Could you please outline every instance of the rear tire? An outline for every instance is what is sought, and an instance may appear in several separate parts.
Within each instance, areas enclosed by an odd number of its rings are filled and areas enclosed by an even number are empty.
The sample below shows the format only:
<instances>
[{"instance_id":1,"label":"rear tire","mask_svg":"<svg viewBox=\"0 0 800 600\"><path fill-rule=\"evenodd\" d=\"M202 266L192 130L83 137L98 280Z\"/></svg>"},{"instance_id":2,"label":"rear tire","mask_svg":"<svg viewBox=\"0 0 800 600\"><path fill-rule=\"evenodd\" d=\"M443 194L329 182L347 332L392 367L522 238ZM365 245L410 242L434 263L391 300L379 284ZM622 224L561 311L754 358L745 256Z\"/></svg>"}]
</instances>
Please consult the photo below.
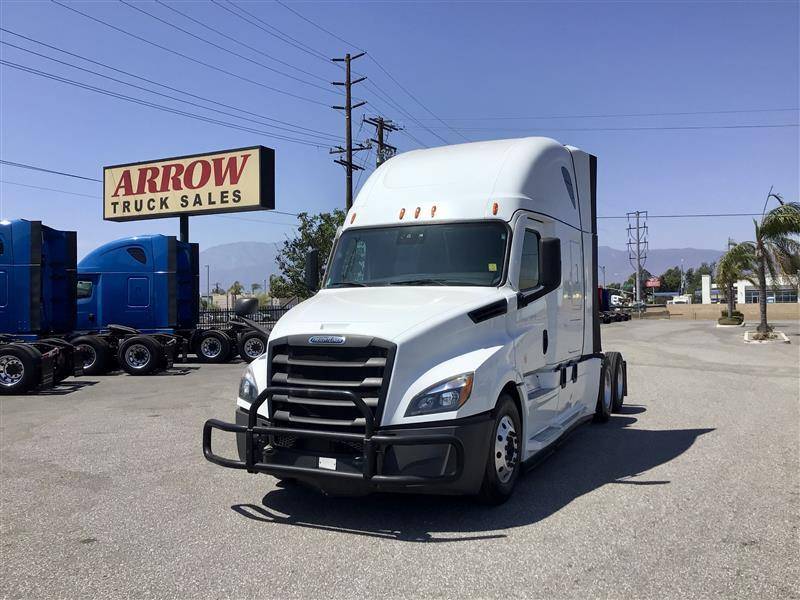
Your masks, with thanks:
<instances>
[{"instance_id":1,"label":"rear tire","mask_svg":"<svg viewBox=\"0 0 800 600\"><path fill-rule=\"evenodd\" d=\"M196 337L193 350L200 362L209 363L222 363L228 360L231 350L231 342L229 338L225 333L214 330L205 330Z\"/></svg>"},{"instance_id":2,"label":"rear tire","mask_svg":"<svg viewBox=\"0 0 800 600\"><path fill-rule=\"evenodd\" d=\"M502 394L498 400L483 480L477 499L482 503L490 505L499 505L508 500L512 494L521 469L521 458L520 439L522 435L522 427L519 412L513 399L507 394Z\"/></svg>"},{"instance_id":3,"label":"rear tire","mask_svg":"<svg viewBox=\"0 0 800 600\"><path fill-rule=\"evenodd\" d=\"M613 390L613 366L606 355L602 362L599 384L598 397L593 421L597 423L604 423L609 420L614 399Z\"/></svg>"},{"instance_id":4,"label":"rear tire","mask_svg":"<svg viewBox=\"0 0 800 600\"><path fill-rule=\"evenodd\" d=\"M23 394L37 386L39 370L36 357L40 354L35 348L11 345L0 348L0 394L4 395Z\"/></svg>"},{"instance_id":5,"label":"rear tire","mask_svg":"<svg viewBox=\"0 0 800 600\"><path fill-rule=\"evenodd\" d=\"M616 413L620 412L624 401L624 376L622 355L617 352L610 352L605 354L612 367L612 403L611 412Z\"/></svg>"},{"instance_id":6,"label":"rear tire","mask_svg":"<svg viewBox=\"0 0 800 600\"><path fill-rule=\"evenodd\" d=\"M71 342L76 349L83 354L84 365L83 370L84 375L92 376L105 374L109 369L111 358L111 349L108 343L104 339L93 336L80 336Z\"/></svg>"},{"instance_id":7,"label":"rear tire","mask_svg":"<svg viewBox=\"0 0 800 600\"><path fill-rule=\"evenodd\" d=\"M256 331L248 331L239 336L239 353L241 357L245 362L250 363L256 358L266 352L267 340L264 335Z\"/></svg>"},{"instance_id":8,"label":"rear tire","mask_svg":"<svg viewBox=\"0 0 800 600\"><path fill-rule=\"evenodd\" d=\"M120 345L118 353L118 360L120 365L124 371L131 375L146 375L151 373L156 370L159 364L162 353L161 345L151 337L146 335L137 335L123 341Z\"/></svg>"}]
</instances>

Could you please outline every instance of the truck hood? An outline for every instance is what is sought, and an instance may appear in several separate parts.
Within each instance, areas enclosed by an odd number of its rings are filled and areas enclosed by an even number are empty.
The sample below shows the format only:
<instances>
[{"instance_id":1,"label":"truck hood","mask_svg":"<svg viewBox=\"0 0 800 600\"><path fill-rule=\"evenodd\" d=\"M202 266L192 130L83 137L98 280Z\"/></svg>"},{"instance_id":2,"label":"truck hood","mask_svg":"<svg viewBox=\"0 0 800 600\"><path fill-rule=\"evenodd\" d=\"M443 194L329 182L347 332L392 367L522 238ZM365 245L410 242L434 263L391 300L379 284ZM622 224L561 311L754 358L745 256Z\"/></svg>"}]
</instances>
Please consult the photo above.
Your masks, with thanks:
<instances>
[{"instance_id":1,"label":"truck hood","mask_svg":"<svg viewBox=\"0 0 800 600\"><path fill-rule=\"evenodd\" d=\"M388 286L384 287L331 289L322 290L310 299L299 304L278 321L271 335L272 339L289 335L323 332L333 334L370 335L393 342L405 332L431 319L453 315L461 312L465 313L502 297L498 288L474 287L411 286Z\"/></svg>"}]
</instances>

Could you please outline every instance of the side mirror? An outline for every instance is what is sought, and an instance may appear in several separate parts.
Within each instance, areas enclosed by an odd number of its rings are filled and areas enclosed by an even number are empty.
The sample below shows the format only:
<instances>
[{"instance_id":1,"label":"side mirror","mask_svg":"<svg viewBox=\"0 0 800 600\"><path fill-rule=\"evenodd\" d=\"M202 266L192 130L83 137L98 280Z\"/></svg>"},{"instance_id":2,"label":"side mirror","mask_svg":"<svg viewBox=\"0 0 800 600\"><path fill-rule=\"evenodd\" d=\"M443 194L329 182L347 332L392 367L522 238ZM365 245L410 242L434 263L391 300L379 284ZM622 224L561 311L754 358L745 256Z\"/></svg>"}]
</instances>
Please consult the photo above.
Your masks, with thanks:
<instances>
[{"instance_id":1,"label":"side mirror","mask_svg":"<svg viewBox=\"0 0 800 600\"><path fill-rule=\"evenodd\" d=\"M259 303L257 298L240 298L236 301L234 310L236 315L241 317L249 315L255 312L258 308Z\"/></svg>"},{"instance_id":2,"label":"side mirror","mask_svg":"<svg viewBox=\"0 0 800 600\"><path fill-rule=\"evenodd\" d=\"M315 249L309 251L306 256L304 275L304 283L308 290L313 293L319 290L319 251Z\"/></svg>"},{"instance_id":3,"label":"side mirror","mask_svg":"<svg viewBox=\"0 0 800 600\"><path fill-rule=\"evenodd\" d=\"M542 238L541 243L541 260L540 283L546 291L551 291L560 287L562 274L561 251L561 244L559 238Z\"/></svg>"}]
</instances>

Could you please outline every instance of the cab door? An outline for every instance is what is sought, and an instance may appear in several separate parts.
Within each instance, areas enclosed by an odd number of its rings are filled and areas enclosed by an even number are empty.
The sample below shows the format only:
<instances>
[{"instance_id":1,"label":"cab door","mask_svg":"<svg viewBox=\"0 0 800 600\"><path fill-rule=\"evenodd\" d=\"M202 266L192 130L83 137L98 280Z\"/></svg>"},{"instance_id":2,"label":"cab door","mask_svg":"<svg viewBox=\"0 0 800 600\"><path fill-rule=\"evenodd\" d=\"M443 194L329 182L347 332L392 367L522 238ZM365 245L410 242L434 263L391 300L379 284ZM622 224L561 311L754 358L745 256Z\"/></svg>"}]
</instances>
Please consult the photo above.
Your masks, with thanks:
<instances>
[{"instance_id":1,"label":"cab door","mask_svg":"<svg viewBox=\"0 0 800 600\"><path fill-rule=\"evenodd\" d=\"M517 293L517 302L511 322L514 330L516 368L523 380L527 442L544 431L557 415L559 391L554 386L547 366L552 350L551 340L556 333L556 311L548 303L553 304L552 293L529 302L525 300L540 288L540 259L542 238L552 235L552 225L527 217L522 217L516 222L510 269L510 280Z\"/></svg>"}]
</instances>

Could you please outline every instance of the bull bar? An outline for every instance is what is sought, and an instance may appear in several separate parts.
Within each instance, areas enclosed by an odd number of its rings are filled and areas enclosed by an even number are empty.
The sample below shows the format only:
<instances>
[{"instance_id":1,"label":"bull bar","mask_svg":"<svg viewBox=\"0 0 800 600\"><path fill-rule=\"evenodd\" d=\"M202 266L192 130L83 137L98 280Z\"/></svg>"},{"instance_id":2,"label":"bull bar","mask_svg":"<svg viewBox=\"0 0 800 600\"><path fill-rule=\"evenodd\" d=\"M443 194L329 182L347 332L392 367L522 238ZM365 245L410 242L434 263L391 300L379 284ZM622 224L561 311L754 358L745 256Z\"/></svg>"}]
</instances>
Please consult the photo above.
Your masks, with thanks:
<instances>
[{"instance_id":1,"label":"bull bar","mask_svg":"<svg viewBox=\"0 0 800 600\"><path fill-rule=\"evenodd\" d=\"M215 464L232 469L246 469L248 473L266 473L279 476L320 476L343 479L362 480L376 484L397 484L404 485L448 483L461 477L464 466L464 445L456 436L447 434L427 435L407 435L399 436L375 433L375 421L373 413L361 398L351 391L307 388L268 387L262 391L250 407L247 426L214 419L206 420L203 430L203 452L206 459ZM258 411L267 399L276 394L318 399L338 400L348 400L354 404L365 420L364 433L300 429L267 425L257 425ZM256 462L254 436L269 436L287 435L336 441L361 443L363 447L363 472L338 471L300 466ZM453 472L436 476L382 474L377 472L377 456L390 446L450 445L455 453L455 468ZM211 443L213 429L245 435L245 460L230 459L213 454Z\"/></svg>"}]
</instances>

